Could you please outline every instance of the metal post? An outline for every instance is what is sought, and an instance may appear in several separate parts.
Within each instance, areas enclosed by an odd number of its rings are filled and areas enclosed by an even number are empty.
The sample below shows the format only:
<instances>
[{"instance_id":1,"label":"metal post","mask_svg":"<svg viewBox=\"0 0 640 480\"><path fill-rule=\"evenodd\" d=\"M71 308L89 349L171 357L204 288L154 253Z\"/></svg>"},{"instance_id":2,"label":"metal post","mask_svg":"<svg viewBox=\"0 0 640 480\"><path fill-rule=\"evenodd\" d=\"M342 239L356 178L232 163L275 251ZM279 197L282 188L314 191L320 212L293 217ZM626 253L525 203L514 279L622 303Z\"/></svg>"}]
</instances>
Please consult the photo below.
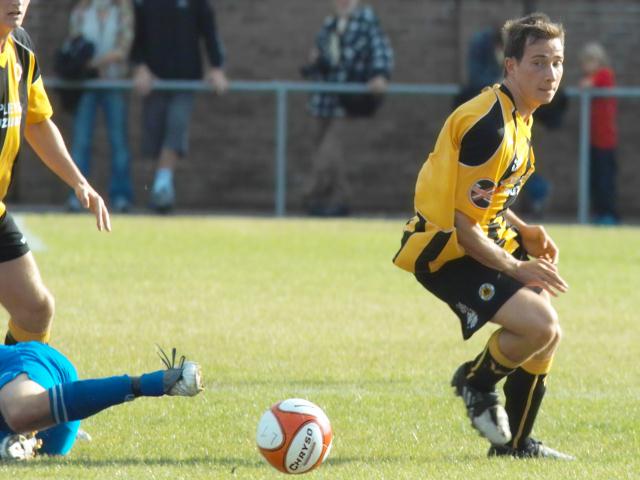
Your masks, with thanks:
<instances>
[{"instance_id":1,"label":"metal post","mask_svg":"<svg viewBox=\"0 0 640 480\"><path fill-rule=\"evenodd\" d=\"M579 142L579 161L578 184L578 223L585 224L589 223L590 191L589 193L590 181L590 127L591 95L589 90L586 89L580 92L580 119Z\"/></svg>"},{"instance_id":2,"label":"metal post","mask_svg":"<svg viewBox=\"0 0 640 480\"><path fill-rule=\"evenodd\" d=\"M287 129L288 123L287 90L284 84L279 82L275 85L276 91L275 154L276 158L275 173L275 215L283 218L286 214L286 180L287 158L286 152L287 146Z\"/></svg>"}]
</instances>

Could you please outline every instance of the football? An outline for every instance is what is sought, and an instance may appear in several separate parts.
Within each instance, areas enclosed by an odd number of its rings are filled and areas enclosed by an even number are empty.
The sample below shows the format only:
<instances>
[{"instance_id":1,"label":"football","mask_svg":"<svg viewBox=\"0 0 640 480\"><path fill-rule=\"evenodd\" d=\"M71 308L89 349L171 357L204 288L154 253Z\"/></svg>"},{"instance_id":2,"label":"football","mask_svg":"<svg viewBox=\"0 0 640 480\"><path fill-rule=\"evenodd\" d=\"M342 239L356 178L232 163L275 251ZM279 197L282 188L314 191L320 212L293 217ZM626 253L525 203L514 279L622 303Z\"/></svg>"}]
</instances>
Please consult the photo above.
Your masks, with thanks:
<instances>
[{"instance_id":1,"label":"football","mask_svg":"<svg viewBox=\"0 0 640 480\"><path fill-rule=\"evenodd\" d=\"M309 401L302 399L292 398L276 403L263 414L258 424L256 439L259 451L272 466L282 472L290 474L298 474L307 472L319 466L327 457L332 446L333 434L329 419L320 407Z\"/></svg>"}]
</instances>

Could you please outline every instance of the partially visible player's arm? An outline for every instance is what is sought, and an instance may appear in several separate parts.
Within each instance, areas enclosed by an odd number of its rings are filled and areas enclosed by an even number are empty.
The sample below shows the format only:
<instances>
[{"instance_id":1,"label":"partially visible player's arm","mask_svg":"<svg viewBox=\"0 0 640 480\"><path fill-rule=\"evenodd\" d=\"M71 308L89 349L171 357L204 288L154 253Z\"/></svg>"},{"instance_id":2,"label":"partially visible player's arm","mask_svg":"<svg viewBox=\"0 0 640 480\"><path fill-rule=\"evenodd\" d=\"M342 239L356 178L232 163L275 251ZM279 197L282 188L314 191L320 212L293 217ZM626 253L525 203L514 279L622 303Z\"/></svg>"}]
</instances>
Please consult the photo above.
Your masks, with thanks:
<instances>
[{"instance_id":1,"label":"partially visible player's arm","mask_svg":"<svg viewBox=\"0 0 640 480\"><path fill-rule=\"evenodd\" d=\"M523 241L525 248L530 255L539 258L543 258L556 265L559 260L559 249L551 238L547 233L543 226L539 225L529 225L521 219L511 210L507 210L504 215L507 222L516 227L519 231Z\"/></svg>"},{"instance_id":2,"label":"partially visible player's arm","mask_svg":"<svg viewBox=\"0 0 640 480\"><path fill-rule=\"evenodd\" d=\"M566 282L561 278L555 265L543 258L535 258L529 261L520 261L490 240L485 234L478 223L460 211L455 211L455 225L458 237L458 241L468 255L484 265L504 273L520 281L526 285L540 287L557 297L557 292L565 292L568 288Z\"/></svg>"},{"instance_id":3,"label":"partially visible player's arm","mask_svg":"<svg viewBox=\"0 0 640 480\"><path fill-rule=\"evenodd\" d=\"M28 142L47 167L51 170L73 189L76 195L83 206L93 212L96 217L98 231L104 230L111 231L110 216L103 200L84 177L73 161L66 147L61 134L56 125L49 118L37 123L28 123L25 129L25 136Z\"/></svg>"}]
</instances>

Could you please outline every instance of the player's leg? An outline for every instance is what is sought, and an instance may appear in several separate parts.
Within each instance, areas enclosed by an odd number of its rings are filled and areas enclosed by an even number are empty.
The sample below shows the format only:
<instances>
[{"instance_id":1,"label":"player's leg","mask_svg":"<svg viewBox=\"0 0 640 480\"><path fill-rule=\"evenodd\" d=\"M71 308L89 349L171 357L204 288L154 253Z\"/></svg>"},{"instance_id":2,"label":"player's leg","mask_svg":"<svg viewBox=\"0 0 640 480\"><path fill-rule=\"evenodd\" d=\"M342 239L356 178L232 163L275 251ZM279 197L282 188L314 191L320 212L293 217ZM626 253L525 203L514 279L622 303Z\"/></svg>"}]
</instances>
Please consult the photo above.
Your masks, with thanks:
<instances>
[{"instance_id":1,"label":"player's leg","mask_svg":"<svg viewBox=\"0 0 640 480\"><path fill-rule=\"evenodd\" d=\"M420 273L415 276L427 289L446 302L459 317L464 338L468 339L487 322L494 318L497 312L515 295L523 288L522 284L498 272L483 265L468 256L448 263L435 273ZM495 386L497 382L513 371L518 364L505 355L500 346L499 340L502 332L498 331L492 335L483 351L473 360L463 363L456 371L451 382L456 394L462 398L473 427L492 443L507 443L511 438L507 414L500 404Z\"/></svg>"},{"instance_id":2,"label":"player's leg","mask_svg":"<svg viewBox=\"0 0 640 480\"><path fill-rule=\"evenodd\" d=\"M42 281L36 262L27 245L26 240L9 214L5 214L0 220L0 303L10 314L9 329L5 341L6 345L24 341L34 340L44 342L48 341L50 328L54 313L54 299Z\"/></svg>"},{"instance_id":3,"label":"player's leg","mask_svg":"<svg viewBox=\"0 0 640 480\"><path fill-rule=\"evenodd\" d=\"M507 377L504 387L506 399L505 407L509 418L510 428L513 435L511 440L504 446L495 446L490 449L490 455L512 455L524 457L547 457L565 459L572 459L572 457L556 451L545 446L541 443L531 439L530 435L546 391L546 379L551 367L555 353L560 343L562 334L560 327L557 323L554 327L554 335L551 341L542 349L526 360L512 373ZM538 297L550 306L550 295L543 291Z\"/></svg>"},{"instance_id":4,"label":"player's leg","mask_svg":"<svg viewBox=\"0 0 640 480\"><path fill-rule=\"evenodd\" d=\"M82 380L55 385L48 389L29 379L25 373L20 375L0 389L0 413L9 429L17 433L25 433L40 430L86 418L108 408L142 396L155 397L166 395L193 396L203 390L199 365L193 362L186 362L182 365L146 374L139 377L117 376L98 379Z\"/></svg>"}]
</instances>

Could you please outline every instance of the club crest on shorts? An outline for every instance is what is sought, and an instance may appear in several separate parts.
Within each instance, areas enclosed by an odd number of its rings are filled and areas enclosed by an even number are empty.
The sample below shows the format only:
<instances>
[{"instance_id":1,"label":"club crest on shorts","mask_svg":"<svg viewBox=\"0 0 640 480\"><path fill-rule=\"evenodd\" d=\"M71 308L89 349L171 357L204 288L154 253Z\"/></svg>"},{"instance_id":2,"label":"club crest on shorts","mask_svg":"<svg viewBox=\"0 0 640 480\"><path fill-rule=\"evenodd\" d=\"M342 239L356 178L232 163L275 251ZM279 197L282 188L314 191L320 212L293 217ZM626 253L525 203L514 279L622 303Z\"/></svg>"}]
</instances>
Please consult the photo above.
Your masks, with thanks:
<instances>
[{"instance_id":1,"label":"club crest on shorts","mask_svg":"<svg viewBox=\"0 0 640 480\"><path fill-rule=\"evenodd\" d=\"M492 197L495 191L496 186L494 182L488 179L482 179L475 182L469 191L469 199L477 208L486 209L490 205Z\"/></svg>"},{"instance_id":2,"label":"club crest on shorts","mask_svg":"<svg viewBox=\"0 0 640 480\"><path fill-rule=\"evenodd\" d=\"M480 297L483 301L488 301L492 299L494 297L495 293L495 287L493 284L489 283L485 283L480 286L478 293Z\"/></svg>"}]
</instances>

